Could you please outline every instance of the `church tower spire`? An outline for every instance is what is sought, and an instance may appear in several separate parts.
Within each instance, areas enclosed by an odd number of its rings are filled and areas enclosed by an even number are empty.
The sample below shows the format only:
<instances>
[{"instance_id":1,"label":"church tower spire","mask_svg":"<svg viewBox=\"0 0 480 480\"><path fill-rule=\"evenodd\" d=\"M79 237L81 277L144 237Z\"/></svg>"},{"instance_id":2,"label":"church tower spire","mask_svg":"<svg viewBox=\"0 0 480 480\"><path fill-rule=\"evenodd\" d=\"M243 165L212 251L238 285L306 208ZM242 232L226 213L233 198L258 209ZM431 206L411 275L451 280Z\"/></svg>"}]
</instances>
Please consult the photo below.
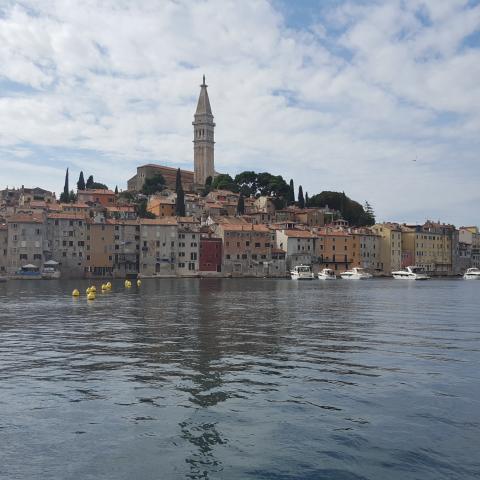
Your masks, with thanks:
<instances>
[{"instance_id":1,"label":"church tower spire","mask_svg":"<svg viewBox=\"0 0 480 480\"><path fill-rule=\"evenodd\" d=\"M205 80L205 75L203 75L203 83L202 83L196 111L194 115L194 121L192 122L194 129L194 180L195 184L203 186L206 180L209 176L213 177L215 173L214 164L214 129L215 125L211 108Z\"/></svg>"}]
</instances>

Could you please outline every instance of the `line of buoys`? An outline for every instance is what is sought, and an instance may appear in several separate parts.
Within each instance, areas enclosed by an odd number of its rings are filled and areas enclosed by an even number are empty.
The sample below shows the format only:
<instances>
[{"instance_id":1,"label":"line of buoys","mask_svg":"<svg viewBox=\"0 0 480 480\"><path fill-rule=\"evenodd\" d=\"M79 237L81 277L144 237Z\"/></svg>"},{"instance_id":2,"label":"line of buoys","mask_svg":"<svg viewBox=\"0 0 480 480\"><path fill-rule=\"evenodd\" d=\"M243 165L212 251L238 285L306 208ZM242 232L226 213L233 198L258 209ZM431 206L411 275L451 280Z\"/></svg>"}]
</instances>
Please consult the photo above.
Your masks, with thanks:
<instances>
[{"instance_id":1,"label":"line of buoys","mask_svg":"<svg viewBox=\"0 0 480 480\"><path fill-rule=\"evenodd\" d=\"M94 300L96 297L96 292L97 290L95 285L90 285L86 290L86 295L88 300ZM106 283L101 285L101 292L104 293L112 290L112 285L110 281ZM72 297L80 297L80 292L77 288L72 291ZM126 288L131 288L132 284L131 280L126 279L124 284ZM142 282L139 278L136 282L137 287L141 286Z\"/></svg>"}]
</instances>

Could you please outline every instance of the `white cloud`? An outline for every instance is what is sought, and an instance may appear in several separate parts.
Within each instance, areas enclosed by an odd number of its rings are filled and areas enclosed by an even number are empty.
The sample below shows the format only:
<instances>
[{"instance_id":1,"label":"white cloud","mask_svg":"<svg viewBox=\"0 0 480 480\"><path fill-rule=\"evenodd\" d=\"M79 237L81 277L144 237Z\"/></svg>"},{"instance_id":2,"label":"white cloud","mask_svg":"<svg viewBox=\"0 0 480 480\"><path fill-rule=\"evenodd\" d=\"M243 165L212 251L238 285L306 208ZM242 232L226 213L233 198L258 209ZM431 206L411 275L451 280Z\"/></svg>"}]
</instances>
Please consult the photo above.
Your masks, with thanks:
<instances>
[{"instance_id":1,"label":"white cloud","mask_svg":"<svg viewBox=\"0 0 480 480\"><path fill-rule=\"evenodd\" d=\"M418 220L417 214L443 211L445 220L461 223L480 223L475 203L480 168L478 160L480 117L480 55L478 46L465 44L465 38L479 29L480 7L469 7L466 1L409 0L366 4L344 2L301 30L288 28L284 18L268 1L137 2L52 0L7 5L0 16L0 159L2 184L26 184L31 180L57 191L63 186L63 169L70 165L72 180L81 168L107 184L123 186L138 164L154 160L185 167L192 164L192 119L202 73L206 73L216 124L216 169L233 173L246 169L264 170L292 177L311 194L324 189L344 190L359 201L370 200L381 219ZM9 168L21 158L18 168Z\"/></svg>"}]
</instances>

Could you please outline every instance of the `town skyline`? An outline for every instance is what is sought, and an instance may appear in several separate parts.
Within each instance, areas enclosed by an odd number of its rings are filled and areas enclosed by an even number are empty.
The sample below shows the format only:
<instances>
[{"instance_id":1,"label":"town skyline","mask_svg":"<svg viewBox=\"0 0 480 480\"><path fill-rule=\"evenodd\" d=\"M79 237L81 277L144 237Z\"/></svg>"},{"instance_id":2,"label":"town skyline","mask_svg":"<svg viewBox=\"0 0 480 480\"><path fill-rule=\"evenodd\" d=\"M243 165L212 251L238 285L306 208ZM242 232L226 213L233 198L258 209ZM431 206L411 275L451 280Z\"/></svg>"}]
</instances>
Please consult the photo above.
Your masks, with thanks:
<instances>
[{"instance_id":1,"label":"town skyline","mask_svg":"<svg viewBox=\"0 0 480 480\"><path fill-rule=\"evenodd\" d=\"M202 77L205 73L216 121L216 169L233 175L245 170L266 171L293 180L311 195L325 190L342 191L359 202L370 201L379 220L420 223L429 218L459 225L479 225L478 202L478 136L479 114L474 107L480 100L478 81L479 50L478 45L479 4L459 2L441 6L436 2L410 2L402 7L397 2L354 6L349 1L313 10L300 1L298 8L280 2L225 3L221 18L215 14L215 2L187 6L167 2L162 6L133 4L128 25L126 10L111 13L108 6L77 7L70 12L61 2L51 7L25 3L3 7L1 18L4 61L1 72L0 118L5 127L0 135L0 157L3 168L1 186L37 186L61 193L65 168L69 166L72 184L82 169L112 188L126 189L126 181L140 164L155 163L192 170L193 164L192 119ZM119 39L101 30L107 14L123 27ZM180 33L182 14L192 25L191 34ZM202 36L201 21L208 17L213 29ZM142 47L141 59L136 57L134 37ZM215 31L227 36L215 45ZM385 33L390 25L397 38ZM383 30L374 26L381 18ZM243 20L243 33L237 22Z\"/></svg>"}]
</instances>

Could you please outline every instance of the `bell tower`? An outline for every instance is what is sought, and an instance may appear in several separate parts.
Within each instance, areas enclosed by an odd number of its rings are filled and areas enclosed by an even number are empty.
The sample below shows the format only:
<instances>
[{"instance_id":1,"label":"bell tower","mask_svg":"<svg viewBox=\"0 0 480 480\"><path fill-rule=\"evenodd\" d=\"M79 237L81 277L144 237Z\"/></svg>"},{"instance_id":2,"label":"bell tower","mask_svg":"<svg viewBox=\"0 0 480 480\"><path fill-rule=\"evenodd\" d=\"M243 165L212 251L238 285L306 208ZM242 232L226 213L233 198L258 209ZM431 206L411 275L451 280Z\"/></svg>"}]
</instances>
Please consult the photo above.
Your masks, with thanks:
<instances>
[{"instance_id":1,"label":"bell tower","mask_svg":"<svg viewBox=\"0 0 480 480\"><path fill-rule=\"evenodd\" d=\"M194 183L202 187L209 176L213 178L215 174L214 163L214 129L215 125L211 108L204 74L196 111L194 115L194 121L192 122L194 129Z\"/></svg>"}]
</instances>

